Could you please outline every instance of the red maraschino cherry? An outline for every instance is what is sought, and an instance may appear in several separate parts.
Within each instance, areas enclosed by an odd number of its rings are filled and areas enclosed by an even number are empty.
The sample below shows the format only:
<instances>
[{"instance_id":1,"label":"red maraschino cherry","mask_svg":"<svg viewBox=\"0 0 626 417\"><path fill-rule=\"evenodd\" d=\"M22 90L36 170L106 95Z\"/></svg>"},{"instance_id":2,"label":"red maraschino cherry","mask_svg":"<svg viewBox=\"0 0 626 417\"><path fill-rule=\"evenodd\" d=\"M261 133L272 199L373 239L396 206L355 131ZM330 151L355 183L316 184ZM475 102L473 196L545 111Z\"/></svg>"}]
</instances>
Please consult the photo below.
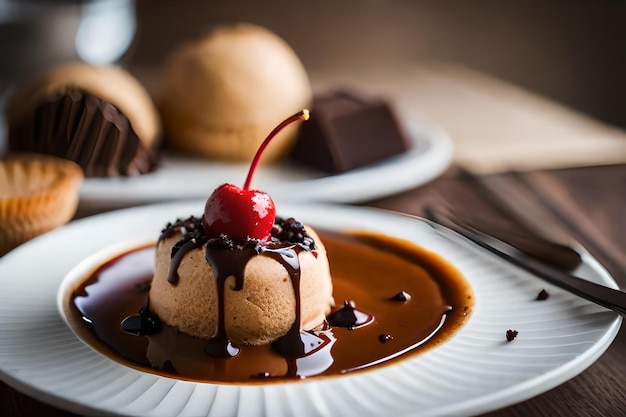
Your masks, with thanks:
<instances>
[{"instance_id":1,"label":"red maraschino cherry","mask_svg":"<svg viewBox=\"0 0 626 417\"><path fill-rule=\"evenodd\" d=\"M259 164L262 153L274 136L287 125L299 120L308 120L309 116L308 110L302 110L283 121L271 131L260 146L252 161L243 189L231 184L226 183L216 188L206 202L203 221L204 229L209 236L217 236L224 234L234 241L243 241L249 238L261 240L268 240L276 217L276 211L274 203L270 196L264 192L250 188L252 178Z\"/></svg>"}]
</instances>

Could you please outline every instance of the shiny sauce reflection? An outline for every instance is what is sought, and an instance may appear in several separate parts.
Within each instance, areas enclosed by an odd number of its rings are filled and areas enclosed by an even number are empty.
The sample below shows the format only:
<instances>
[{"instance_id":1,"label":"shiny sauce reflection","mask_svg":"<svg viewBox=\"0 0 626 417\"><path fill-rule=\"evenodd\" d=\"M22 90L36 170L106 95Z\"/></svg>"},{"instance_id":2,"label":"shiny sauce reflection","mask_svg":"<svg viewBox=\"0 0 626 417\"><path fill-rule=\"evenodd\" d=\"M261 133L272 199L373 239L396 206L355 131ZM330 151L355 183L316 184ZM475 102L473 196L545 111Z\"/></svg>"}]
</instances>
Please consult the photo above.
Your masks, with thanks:
<instances>
[{"instance_id":1,"label":"shiny sauce reflection","mask_svg":"<svg viewBox=\"0 0 626 417\"><path fill-rule=\"evenodd\" d=\"M97 268L70 297L70 321L78 334L92 346L119 362L148 372L192 380L227 383L255 383L319 376L339 375L391 363L414 355L449 339L469 318L474 302L471 287L454 267L438 256L413 244L380 234L366 233L341 234L323 231L321 235L328 252L337 306L328 318L328 323L315 331L304 335L307 355L301 358L286 358L276 353L271 346L240 346L240 352L233 358L210 358L204 351L207 341L185 335L166 325L152 336L135 336L121 330L120 323L146 306L147 296L151 279L154 247L139 248L120 255ZM339 316L344 322L335 321Z\"/></svg>"}]
</instances>

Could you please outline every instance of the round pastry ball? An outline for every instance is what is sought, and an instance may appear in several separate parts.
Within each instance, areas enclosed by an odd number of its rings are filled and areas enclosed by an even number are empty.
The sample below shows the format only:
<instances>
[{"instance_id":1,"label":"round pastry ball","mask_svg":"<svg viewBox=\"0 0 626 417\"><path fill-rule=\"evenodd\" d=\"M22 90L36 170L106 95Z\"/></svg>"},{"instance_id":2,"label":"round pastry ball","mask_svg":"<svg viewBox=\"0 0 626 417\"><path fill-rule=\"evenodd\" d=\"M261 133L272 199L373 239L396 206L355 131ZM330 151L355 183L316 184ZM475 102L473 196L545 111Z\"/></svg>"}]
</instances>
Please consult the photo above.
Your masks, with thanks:
<instances>
[{"instance_id":1,"label":"round pastry ball","mask_svg":"<svg viewBox=\"0 0 626 417\"><path fill-rule=\"evenodd\" d=\"M252 24L240 23L215 28L198 41L182 46L170 56L165 65L157 101L166 134L166 142L172 149L206 158L234 161L250 161L262 141L276 125L286 118L310 105L312 101L312 89L304 66L290 46L281 38L267 29ZM264 162L275 161L288 153L296 137L298 126L292 124L278 134L263 155Z\"/></svg>"}]
</instances>

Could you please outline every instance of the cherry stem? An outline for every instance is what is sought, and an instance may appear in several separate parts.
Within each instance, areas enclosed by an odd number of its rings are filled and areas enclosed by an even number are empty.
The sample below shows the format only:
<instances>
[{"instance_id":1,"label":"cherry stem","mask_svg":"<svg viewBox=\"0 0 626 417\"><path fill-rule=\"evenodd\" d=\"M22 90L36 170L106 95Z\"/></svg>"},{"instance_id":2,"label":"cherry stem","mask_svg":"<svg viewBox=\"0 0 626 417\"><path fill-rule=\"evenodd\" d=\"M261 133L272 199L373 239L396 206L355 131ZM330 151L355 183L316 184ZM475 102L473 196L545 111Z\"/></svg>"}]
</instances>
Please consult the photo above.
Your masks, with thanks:
<instances>
[{"instance_id":1,"label":"cherry stem","mask_svg":"<svg viewBox=\"0 0 626 417\"><path fill-rule=\"evenodd\" d=\"M275 135L280 132L283 128L292 123L301 120L305 121L309 119L309 111L305 109L284 120L271 131L261 144L255 155L253 159L244 184L243 190L249 190L251 183L253 175L260 161L261 156L264 150Z\"/></svg>"}]
</instances>

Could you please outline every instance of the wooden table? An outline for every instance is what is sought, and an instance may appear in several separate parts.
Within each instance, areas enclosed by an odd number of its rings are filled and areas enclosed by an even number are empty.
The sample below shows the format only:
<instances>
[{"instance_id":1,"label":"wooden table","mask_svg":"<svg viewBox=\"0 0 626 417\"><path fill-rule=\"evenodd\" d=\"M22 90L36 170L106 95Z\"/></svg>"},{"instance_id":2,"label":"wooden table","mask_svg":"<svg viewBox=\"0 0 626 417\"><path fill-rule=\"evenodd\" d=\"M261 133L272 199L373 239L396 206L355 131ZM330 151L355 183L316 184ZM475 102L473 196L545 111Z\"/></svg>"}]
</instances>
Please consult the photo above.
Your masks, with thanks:
<instances>
[{"instance_id":1,"label":"wooden table","mask_svg":"<svg viewBox=\"0 0 626 417\"><path fill-rule=\"evenodd\" d=\"M386 76L383 83L373 74L363 74L346 78L346 74L314 75L314 85L319 90L332 87L342 80L350 79L352 85L389 97L398 105L405 116L436 123L448 130L455 142L455 155L453 163L443 175L430 183L402 193L362 204L421 215L426 204L445 201L451 205L477 214L494 215L498 212L475 188L474 179L465 175L468 168L478 175L493 176L534 185L533 193L539 196L537 203L550 208L575 238L587 245L590 250L607 268L622 287L626 289L626 164L626 135L622 131L602 124L511 86L461 68L445 66L422 66L417 69L397 69L393 77ZM492 412L488 416L626 416L626 331L622 329L611 347L597 362L578 376L546 393L505 409ZM0 416L66 416L66 412L52 408L0 383ZM512 173L510 169L522 169L522 173ZM552 151L553 158L545 157ZM557 151L567 149L569 153Z\"/></svg>"}]
</instances>

